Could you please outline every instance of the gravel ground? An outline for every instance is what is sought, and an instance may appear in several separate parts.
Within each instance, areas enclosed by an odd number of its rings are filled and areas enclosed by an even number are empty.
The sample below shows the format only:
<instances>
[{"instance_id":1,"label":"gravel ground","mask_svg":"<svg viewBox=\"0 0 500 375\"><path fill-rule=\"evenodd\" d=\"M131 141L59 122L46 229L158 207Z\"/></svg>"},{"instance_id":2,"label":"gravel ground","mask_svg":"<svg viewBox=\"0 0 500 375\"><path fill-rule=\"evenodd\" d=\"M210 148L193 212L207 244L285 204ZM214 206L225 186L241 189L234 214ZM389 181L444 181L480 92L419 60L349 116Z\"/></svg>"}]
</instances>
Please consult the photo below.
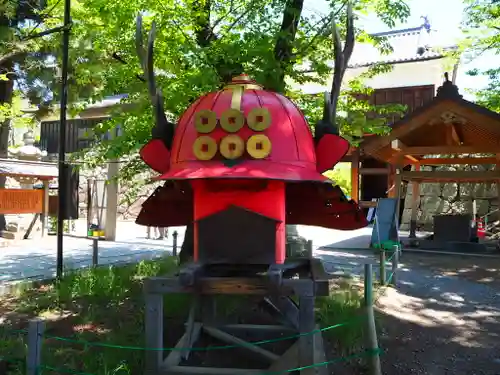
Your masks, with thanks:
<instances>
[{"instance_id":1,"label":"gravel ground","mask_svg":"<svg viewBox=\"0 0 500 375\"><path fill-rule=\"evenodd\" d=\"M399 278L397 290L389 288L383 296L378 299L378 313L380 320L379 345L386 351L382 358L383 374L390 375L426 374L431 375L500 375L500 288L498 288L498 272L491 272L500 268L500 258L484 260L458 261L454 264L454 256L441 257L441 262L434 257L404 254L402 266L398 274ZM325 261L338 262L339 258L331 254L320 254ZM329 273L339 269L335 263L324 263ZM488 286L484 281L484 272L489 274ZM360 267L352 267L353 271L361 271ZM463 270L474 269L475 273ZM470 276L476 274L476 279Z\"/></svg>"}]
</instances>

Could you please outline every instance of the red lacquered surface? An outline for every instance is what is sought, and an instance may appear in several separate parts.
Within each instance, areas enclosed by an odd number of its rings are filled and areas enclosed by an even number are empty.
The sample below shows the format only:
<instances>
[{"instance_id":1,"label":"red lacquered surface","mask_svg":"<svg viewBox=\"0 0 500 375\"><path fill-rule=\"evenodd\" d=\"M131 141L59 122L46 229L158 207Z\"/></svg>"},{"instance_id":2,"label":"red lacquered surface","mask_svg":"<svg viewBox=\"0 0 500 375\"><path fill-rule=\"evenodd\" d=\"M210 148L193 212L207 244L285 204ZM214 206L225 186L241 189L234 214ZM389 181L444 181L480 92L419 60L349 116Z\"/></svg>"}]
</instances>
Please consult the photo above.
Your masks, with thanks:
<instances>
[{"instance_id":1,"label":"red lacquered surface","mask_svg":"<svg viewBox=\"0 0 500 375\"><path fill-rule=\"evenodd\" d=\"M280 181L270 181L262 186L258 186L259 182L254 180L230 181L216 180L218 181L204 180L194 180L192 184L194 195L195 244L194 256L195 262L198 258L197 228L196 221L224 210L234 205L257 213L279 221L276 226L276 248L275 255L277 263L284 263L285 256L285 183Z\"/></svg>"}]
</instances>

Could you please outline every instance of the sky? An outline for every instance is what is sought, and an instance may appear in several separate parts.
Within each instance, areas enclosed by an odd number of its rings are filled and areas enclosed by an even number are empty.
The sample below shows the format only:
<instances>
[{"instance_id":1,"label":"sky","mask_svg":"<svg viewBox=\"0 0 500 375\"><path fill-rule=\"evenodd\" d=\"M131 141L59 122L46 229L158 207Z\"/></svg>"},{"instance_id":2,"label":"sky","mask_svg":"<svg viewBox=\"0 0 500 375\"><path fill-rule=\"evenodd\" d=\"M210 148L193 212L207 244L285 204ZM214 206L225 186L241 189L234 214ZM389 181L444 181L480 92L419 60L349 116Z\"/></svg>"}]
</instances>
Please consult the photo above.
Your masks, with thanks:
<instances>
[{"instance_id":1,"label":"sky","mask_svg":"<svg viewBox=\"0 0 500 375\"><path fill-rule=\"evenodd\" d=\"M437 31L439 38L439 45L443 46L455 44L461 37L459 26L462 20L464 7L461 0L408 0L411 10L411 15L405 24L400 24L396 25L396 29L411 27L419 27L422 23L421 16L427 16L430 22L432 29ZM458 71L456 83L460 90L469 89L477 90L486 86L487 82L486 77L471 77L466 74L468 70L476 68L481 70L500 66L500 57L490 53L482 56L472 61L462 61ZM371 33L389 31L390 29L374 16L361 19L362 26L367 32ZM305 5L305 11L322 14L326 14L328 11L327 1L323 0L306 0Z\"/></svg>"}]
</instances>

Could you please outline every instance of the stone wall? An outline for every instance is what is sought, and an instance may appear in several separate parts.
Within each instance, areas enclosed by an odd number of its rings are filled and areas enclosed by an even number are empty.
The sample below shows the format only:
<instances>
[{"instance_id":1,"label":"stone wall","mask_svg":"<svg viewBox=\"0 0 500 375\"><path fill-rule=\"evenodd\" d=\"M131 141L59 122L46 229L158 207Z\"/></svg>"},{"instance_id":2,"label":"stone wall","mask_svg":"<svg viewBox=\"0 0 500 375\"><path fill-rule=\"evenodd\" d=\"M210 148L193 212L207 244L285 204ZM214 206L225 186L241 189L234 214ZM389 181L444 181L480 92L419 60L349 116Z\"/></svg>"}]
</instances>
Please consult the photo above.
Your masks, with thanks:
<instances>
[{"instance_id":1,"label":"stone wall","mask_svg":"<svg viewBox=\"0 0 500 375\"><path fill-rule=\"evenodd\" d=\"M428 231L432 231L433 221L433 216L440 214L448 214L469 213L473 213L473 201L476 201L476 210L479 215L484 215L493 211L498 208L496 183L455 183L420 183L420 195L418 199L417 224L418 230ZM402 220L401 229L408 230L411 217L412 199L412 183L409 182L406 190L405 207ZM487 165L483 166L480 165L476 166L465 166L427 167L422 170L490 170L494 167Z\"/></svg>"}]
</instances>

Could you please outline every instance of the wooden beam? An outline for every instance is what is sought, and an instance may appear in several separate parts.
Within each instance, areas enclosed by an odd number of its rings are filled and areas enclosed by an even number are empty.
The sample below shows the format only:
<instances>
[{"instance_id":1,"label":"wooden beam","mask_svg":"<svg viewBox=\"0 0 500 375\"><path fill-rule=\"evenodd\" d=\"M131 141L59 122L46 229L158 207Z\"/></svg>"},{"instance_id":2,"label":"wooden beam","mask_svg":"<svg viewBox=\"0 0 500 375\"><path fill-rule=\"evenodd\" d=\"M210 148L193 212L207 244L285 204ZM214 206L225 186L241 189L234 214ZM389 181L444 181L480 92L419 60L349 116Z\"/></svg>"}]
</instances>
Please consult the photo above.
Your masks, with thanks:
<instances>
[{"instance_id":1,"label":"wooden beam","mask_svg":"<svg viewBox=\"0 0 500 375\"><path fill-rule=\"evenodd\" d=\"M396 210L396 218L399 218L399 216L401 201L401 194L403 181L402 177L403 169L403 158L401 153L396 161L395 167L394 184L394 198L397 199ZM397 226L396 230L399 231L399 227L401 223L399 223L399 219L397 221Z\"/></svg>"},{"instance_id":2,"label":"wooden beam","mask_svg":"<svg viewBox=\"0 0 500 375\"><path fill-rule=\"evenodd\" d=\"M438 180L442 179L457 180L471 180L478 181L495 180L500 179L500 171L496 170L494 171L406 171L402 172L402 179L407 180Z\"/></svg>"},{"instance_id":3,"label":"wooden beam","mask_svg":"<svg viewBox=\"0 0 500 375\"><path fill-rule=\"evenodd\" d=\"M456 124L453 123L449 124L449 125L451 136L453 142L458 145L462 145L463 143L464 142L459 130L457 128Z\"/></svg>"},{"instance_id":4,"label":"wooden beam","mask_svg":"<svg viewBox=\"0 0 500 375\"><path fill-rule=\"evenodd\" d=\"M496 182L497 194L497 207L500 207L500 180L499 178ZM500 173L500 153L498 153L497 152L496 157L497 160L495 169ZM485 226L486 228L486 225Z\"/></svg>"},{"instance_id":5,"label":"wooden beam","mask_svg":"<svg viewBox=\"0 0 500 375\"><path fill-rule=\"evenodd\" d=\"M266 359L272 363L278 360L280 356L269 351L261 347L244 340L213 327L203 326L203 330L213 337L228 343L248 350Z\"/></svg>"},{"instance_id":6,"label":"wooden beam","mask_svg":"<svg viewBox=\"0 0 500 375\"><path fill-rule=\"evenodd\" d=\"M457 157L453 158L424 158L420 159L420 165L446 165L451 164L465 165L494 164L498 163L496 157L464 157L462 158Z\"/></svg>"},{"instance_id":7,"label":"wooden beam","mask_svg":"<svg viewBox=\"0 0 500 375\"><path fill-rule=\"evenodd\" d=\"M387 175L389 172L387 168L360 168L359 170L359 174L362 175Z\"/></svg>"},{"instance_id":8,"label":"wooden beam","mask_svg":"<svg viewBox=\"0 0 500 375\"><path fill-rule=\"evenodd\" d=\"M162 368L158 374L179 375L183 375L187 374L194 375L263 375L268 372L265 370L246 369L236 368L224 368L206 367L184 366L173 366L169 368Z\"/></svg>"},{"instance_id":9,"label":"wooden beam","mask_svg":"<svg viewBox=\"0 0 500 375\"><path fill-rule=\"evenodd\" d=\"M420 196L420 183L417 181L412 181L412 205L411 210L410 227L410 231L409 238L416 238L417 220L418 207ZM416 172L420 171L420 166L417 165L414 167Z\"/></svg>"},{"instance_id":10,"label":"wooden beam","mask_svg":"<svg viewBox=\"0 0 500 375\"><path fill-rule=\"evenodd\" d=\"M419 163L419 159L418 159L413 156L407 154L403 151L407 148L399 139L394 139L396 140L391 141L391 148L399 153L403 153L405 157L405 158L409 159L412 163Z\"/></svg>"},{"instance_id":11,"label":"wooden beam","mask_svg":"<svg viewBox=\"0 0 500 375\"><path fill-rule=\"evenodd\" d=\"M436 105L431 105L424 111L418 111L408 115L397 123L389 135L377 137L372 140L371 138L367 140L366 144L362 145L363 149L368 153L374 152L378 149L385 147L391 141L394 139L400 138L418 128L425 125L433 118L440 115L444 109L451 101L445 100Z\"/></svg>"},{"instance_id":12,"label":"wooden beam","mask_svg":"<svg viewBox=\"0 0 500 375\"><path fill-rule=\"evenodd\" d=\"M359 201L359 177L360 155L360 149L355 149L352 154L351 165L351 199L352 199L357 202Z\"/></svg>"},{"instance_id":13,"label":"wooden beam","mask_svg":"<svg viewBox=\"0 0 500 375\"><path fill-rule=\"evenodd\" d=\"M388 198L394 198L395 190L395 179L396 169L394 165L392 164L388 164L387 167L389 172L387 180L387 189L386 193ZM396 154L396 159L400 158L400 154Z\"/></svg>"},{"instance_id":14,"label":"wooden beam","mask_svg":"<svg viewBox=\"0 0 500 375\"><path fill-rule=\"evenodd\" d=\"M415 146L404 148L403 153L407 155L425 155L460 154L478 154L482 153L491 154L495 154L500 149L500 145L482 145L468 146L462 145L464 146Z\"/></svg>"},{"instance_id":15,"label":"wooden beam","mask_svg":"<svg viewBox=\"0 0 500 375\"><path fill-rule=\"evenodd\" d=\"M360 207L365 208L370 208L378 206L376 201L360 201L359 204Z\"/></svg>"}]
</instances>

